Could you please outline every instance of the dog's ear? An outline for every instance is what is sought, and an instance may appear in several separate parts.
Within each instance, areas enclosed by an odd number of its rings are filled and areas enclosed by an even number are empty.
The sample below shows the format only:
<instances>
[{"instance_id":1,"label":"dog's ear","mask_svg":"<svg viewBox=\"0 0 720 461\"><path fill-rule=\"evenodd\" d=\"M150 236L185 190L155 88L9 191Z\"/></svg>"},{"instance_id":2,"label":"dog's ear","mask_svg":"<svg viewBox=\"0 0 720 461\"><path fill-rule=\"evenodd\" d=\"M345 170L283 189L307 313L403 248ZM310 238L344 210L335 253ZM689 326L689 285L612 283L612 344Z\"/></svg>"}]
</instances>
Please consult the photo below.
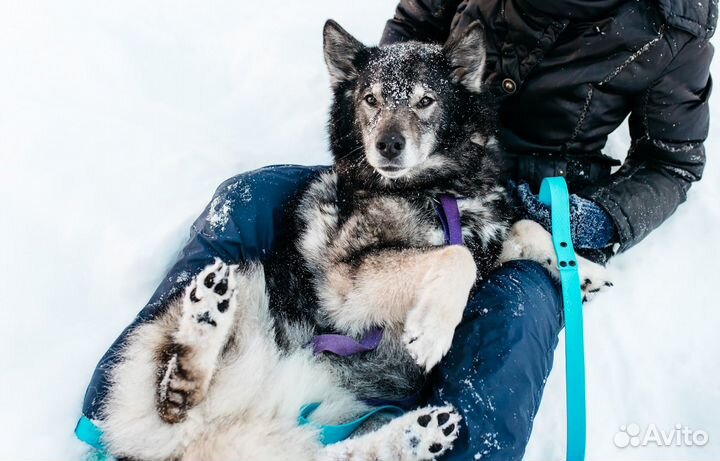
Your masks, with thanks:
<instances>
[{"instance_id":1,"label":"dog's ear","mask_svg":"<svg viewBox=\"0 0 720 461\"><path fill-rule=\"evenodd\" d=\"M336 87L339 83L357 78L357 70L354 64L356 58L361 51L366 47L346 31L338 24L332 20L328 20L325 24L324 29L323 40L325 61L329 71L332 86Z\"/></svg>"},{"instance_id":2,"label":"dog's ear","mask_svg":"<svg viewBox=\"0 0 720 461\"><path fill-rule=\"evenodd\" d=\"M446 44L443 49L453 68L452 77L454 83L462 84L469 91L475 93L480 93L483 85L483 76L486 60L486 53L484 29L479 21L475 21L460 35L452 38Z\"/></svg>"}]
</instances>

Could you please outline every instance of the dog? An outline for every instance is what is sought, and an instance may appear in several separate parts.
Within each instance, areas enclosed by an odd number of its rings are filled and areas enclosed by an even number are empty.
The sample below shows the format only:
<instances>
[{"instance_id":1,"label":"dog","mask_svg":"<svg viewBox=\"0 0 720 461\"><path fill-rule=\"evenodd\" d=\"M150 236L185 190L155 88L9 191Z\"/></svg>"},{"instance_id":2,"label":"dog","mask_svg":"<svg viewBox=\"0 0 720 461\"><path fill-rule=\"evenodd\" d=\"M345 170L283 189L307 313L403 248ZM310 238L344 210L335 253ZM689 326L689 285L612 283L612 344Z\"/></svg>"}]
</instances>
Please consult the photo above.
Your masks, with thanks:
<instances>
[{"instance_id":1,"label":"dog","mask_svg":"<svg viewBox=\"0 0 720 461\"><path fill-rule=\"evenodd\" d=\"M380 47L366 47L331 20L324 27L324 51L334 97L328 125L334 166L314 179L293 203L297 239L286 243L265 266L251 262L235 265L217 260L197 274L178 298L171 301L159 316L133 330L110 374L110 387L99 423L108 452L120 458L148 460L194 460L333 461L348 460L409 461L434 460L450 449L459 432L462 418L452 406L428 406L387 421L376 419L347 440L324 447L319 440L319 425L346 423L371 410L372 399L402 400L419 392L426 376L450 348L455 330L475 283L506 259L533 258L557 273L550 235L537 224L522 221L512 226L513 209L494 166L501 149L495 139L492 104L481 82L485 63L482 27L475 23L444 46L412 42ZM374 349L351 357L315 352L310 345L319 334L334 333L358 340L371 329L382 329L382 338ZM464 245L445 245L445 233L436 215L438 195L458 196ZM606 278L602 267L579 260L588 292L604 284ZM302 406L318 402L311 424L298 425L298 415Z\"/></svg>"}]
</instances>

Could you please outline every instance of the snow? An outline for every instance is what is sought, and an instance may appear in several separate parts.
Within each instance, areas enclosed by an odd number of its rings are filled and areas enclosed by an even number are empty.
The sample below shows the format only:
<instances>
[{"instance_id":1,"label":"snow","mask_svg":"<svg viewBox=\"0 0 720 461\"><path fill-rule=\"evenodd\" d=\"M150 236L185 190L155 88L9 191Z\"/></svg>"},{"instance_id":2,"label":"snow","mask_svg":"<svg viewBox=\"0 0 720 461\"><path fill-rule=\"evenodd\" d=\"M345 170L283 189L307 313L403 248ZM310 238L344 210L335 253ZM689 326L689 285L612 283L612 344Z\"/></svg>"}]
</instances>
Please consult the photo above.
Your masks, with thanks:
<instances>
[{"instance_id":1,"label":"snow","mask_svg":"<svg viewBox=\"0 0 720 461\"><path fill-rule=\"evenodd\" d=\"M275 2L271 8L264 2L139 1L109 2L30 0L0 0L0 305L0 460L79 459L86 448L72 437L84 390L97 360L147 300L181 248L190 225L223 180L239 172L272 163L328 163L324 123L330 95L321 49L321 25L330 16L365 42L375 42L394 7L394 0ZM586 307L586 330L590 460L720 460L720 333L720 310L717 303L720 211L720 171L714 155L720 147L720 133L715 129L708 144L710 162L704 180L690 191L689 200L661 229L610 265L615 274L615 288ZM547 461L564 458L564 363L561 343L525 459ZM710 439L704 447L615 447L621 425L671 431L678 425L705 431ZM626 134L612 138L608 148L619 156L628 144ZM219 207L216 222L222 226L223 210Z\"/></svg>"}]
</instances>

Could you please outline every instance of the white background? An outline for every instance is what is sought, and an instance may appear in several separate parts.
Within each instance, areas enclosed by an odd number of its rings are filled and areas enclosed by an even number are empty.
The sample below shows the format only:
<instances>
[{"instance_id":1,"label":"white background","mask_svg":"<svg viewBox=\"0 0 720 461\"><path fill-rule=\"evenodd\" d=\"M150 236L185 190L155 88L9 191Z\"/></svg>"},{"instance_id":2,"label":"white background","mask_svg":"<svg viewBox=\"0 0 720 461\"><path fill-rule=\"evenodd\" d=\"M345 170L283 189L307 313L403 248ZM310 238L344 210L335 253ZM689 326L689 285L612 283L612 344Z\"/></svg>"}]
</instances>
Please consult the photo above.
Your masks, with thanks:
<instances>
[{"instance_id":1,"label":"white background","mask_svg":"<svg viewBox=\"0 0 720 461\"><path fill-rule=\"evenodd\" d=\"M367 43L376 43L395 0L290 2L127 0L123 2L0 0L0 459L79 459L86 448L72 437L85 389L96 361L147 300L182 246L190 224L223 180L245 170L273 163L329 163L324 125L330 95L321 52L321 26L328 16L335 19ZM709 161L705 179L691 190L688 201L664 226L636 248L611 262L617 287L586 307L589 431L588 460L720 460L720 311L716 294L720 282L718 226L720 222L720 171L716 159L720 136L715 128L707 144ZM564 363L561 344L525 459L536 461L561 460L564 452ZM710 441L704 448L616 448L612 441L620 425L631 423L670 430L678 423L708 432ZM626 134L613 137L608 148L618 156L627 146Z\"/></svg>"}]
</instances>

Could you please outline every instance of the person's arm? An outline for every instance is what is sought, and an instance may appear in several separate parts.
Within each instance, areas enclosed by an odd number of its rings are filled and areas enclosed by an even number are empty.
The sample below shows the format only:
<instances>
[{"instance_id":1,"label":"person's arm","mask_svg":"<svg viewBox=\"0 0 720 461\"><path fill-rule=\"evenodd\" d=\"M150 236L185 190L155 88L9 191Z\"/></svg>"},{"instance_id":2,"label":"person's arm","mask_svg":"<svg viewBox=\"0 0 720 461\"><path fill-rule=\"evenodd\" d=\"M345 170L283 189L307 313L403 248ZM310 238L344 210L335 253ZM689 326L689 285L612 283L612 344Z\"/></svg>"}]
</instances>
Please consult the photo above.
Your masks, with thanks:
<instances>
[{"instance_id":1,"label":"person's arm","mask_svg":"<svg viewBox=\"0 0 720 461\"><path fill-rule=\"evenodd\" d=\"M605 183L585 189L577 194L600 205L611 217L615 226L620 251L626 250L644 238L670 216L685 199L691 184L701 178L705 163L705 150L703 144L708 135L709 123L708 100L712 87L709 70L714 48L706 41L692 39L680 49L658 79L634 103L629 122L632 142L628 156L622 168Z\"/></svg>"},{"instance_id":2,"label":"person's arm","mask_svg":"<svg viewBox=\"0 0 720 461\"><path fill-rule=\"evenodd\" d=\"M451 22L461 0L401 0L396 9L395 16L387 22L380 44L382 45L412 40L427 42L445 43L449 35Z\"/></svg>"}]
</instances>

